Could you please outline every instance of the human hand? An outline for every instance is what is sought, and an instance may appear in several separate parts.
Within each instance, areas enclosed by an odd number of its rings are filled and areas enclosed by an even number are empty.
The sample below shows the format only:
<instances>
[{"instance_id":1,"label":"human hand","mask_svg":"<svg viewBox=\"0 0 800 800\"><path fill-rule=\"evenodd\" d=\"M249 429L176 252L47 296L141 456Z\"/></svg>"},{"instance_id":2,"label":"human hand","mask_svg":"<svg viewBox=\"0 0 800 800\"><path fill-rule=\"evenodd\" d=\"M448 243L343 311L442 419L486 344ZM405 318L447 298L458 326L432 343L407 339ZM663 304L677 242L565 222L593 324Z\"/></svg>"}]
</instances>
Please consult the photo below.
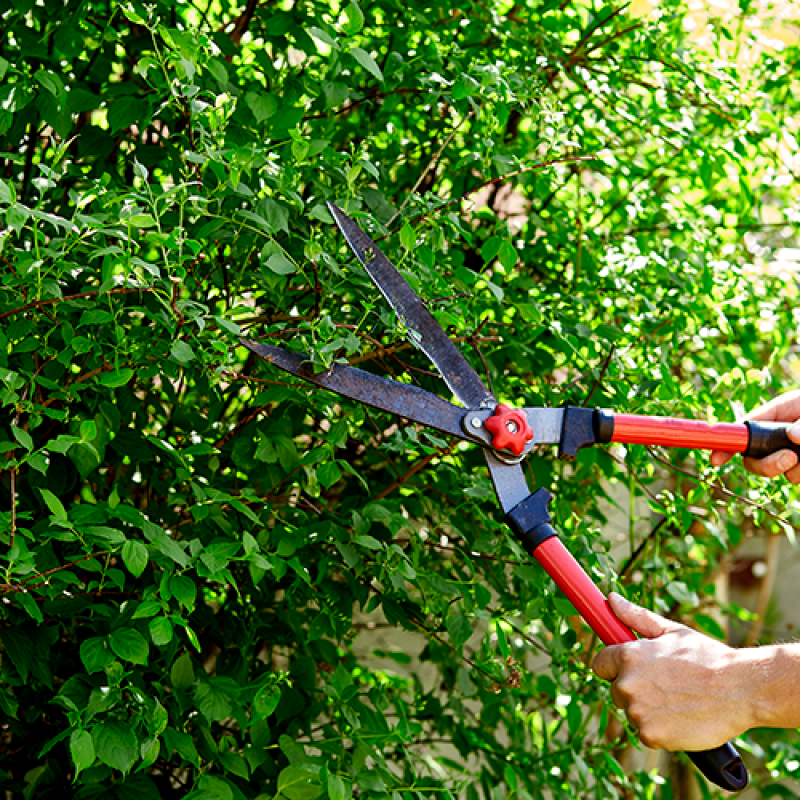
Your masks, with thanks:
<instances>
[{"instance_id":1,"label":"human hand","mask_svg":"<svg viewBox=\"0 0 800 800\"><path fill-rule=\"evenodd\" d=\"M792 391L781 395L747 415L745 420L752 420L795 423L786 432L793 442L800 444L800 391ZM793 484L800 484L800 466L797 455L789 450L781 450L762 459L744 458L743 463L746 469L757 475L770 478L776 477L782 474ZM734 454L715 450L711 455L712 465L719 467L731 459Z\"/></svg>"},{"instance_id":2,"label":"human hand","mask_svg":"<svg viewBox=\"0 0 800 800\"><path fill-rule=\"evenodd\" d=\"M616 705L625 711L629 719L638 729L640 740L649 747L660 749L698 751L711 749L723 744L753 726L753 711L749 696L752 680L747 651L738 651L676 622L668 620L613 593L608 597L612 611L620 620L645 638L624 644L606 647L594 659L593 670L601 678L612 681L611 694Z\"/></svg>"}]
</instances>

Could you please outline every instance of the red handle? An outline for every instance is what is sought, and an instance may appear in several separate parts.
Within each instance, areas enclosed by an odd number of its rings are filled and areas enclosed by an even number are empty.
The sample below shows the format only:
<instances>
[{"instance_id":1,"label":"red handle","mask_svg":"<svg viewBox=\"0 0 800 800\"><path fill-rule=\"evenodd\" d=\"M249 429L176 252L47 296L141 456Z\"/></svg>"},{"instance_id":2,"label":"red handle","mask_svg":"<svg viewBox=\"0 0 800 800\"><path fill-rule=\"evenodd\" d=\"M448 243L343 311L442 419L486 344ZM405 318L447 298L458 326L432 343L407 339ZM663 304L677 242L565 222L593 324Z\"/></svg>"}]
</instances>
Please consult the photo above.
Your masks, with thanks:
<instances>
[{"instance_id":1,"label":"red handle","mask_svg":"<svg viewBox=\"0 0 800 800\"><path fill-rule=\"evenodd\" d=\"M635 635L613 615L605 597L593 583L583 569L555 535L540 542L532 554L553 579L598 636L607 645L620 644L636 640ZM707 778L728 791L739 791L749 783L747 770L735 748L729 742L710 750L688 753L689 757Z\"/></svg>"},{"instance_id":2,"label":"red handle","mask_svg":"<svg viewBox=\"0 0 800 800\"><path fill-rule=\"evenodd\" d=\"M686 420L668 417L642 416L630 414L613 414L613 435L609 441L623 443L656 445L675 447L708 449L736 453L741 453L747 451L750 432L745 424L721 423L714 424L693 420Z\"/></svg>"},{"instance_id":3,"label":"red handle","mask_svg":"<svg viewBox=\"0 0 800 800\"><path fill-rule=\"evenodd\" d=\"M555 535L544 541L533 551L533 555L599 637L606 645L619 644L636 640L634 634L614 616L605 597L570 553Z\"/></svg>"}]
</instances>

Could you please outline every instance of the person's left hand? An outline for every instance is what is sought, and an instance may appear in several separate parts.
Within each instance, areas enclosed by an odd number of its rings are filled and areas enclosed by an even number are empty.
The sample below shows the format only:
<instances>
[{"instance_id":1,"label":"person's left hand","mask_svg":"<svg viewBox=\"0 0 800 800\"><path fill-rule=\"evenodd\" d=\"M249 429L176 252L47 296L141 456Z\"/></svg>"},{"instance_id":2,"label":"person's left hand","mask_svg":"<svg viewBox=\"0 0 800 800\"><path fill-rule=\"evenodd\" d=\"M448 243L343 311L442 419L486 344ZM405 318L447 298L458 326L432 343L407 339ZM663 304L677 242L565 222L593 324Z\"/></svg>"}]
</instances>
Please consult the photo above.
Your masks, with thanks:
<instances>
[{"instance_id":1,"label":"person's left hand","mask_svg":"<svg viewBox=\"0 0 800 800\"><path fill-rule=\"evenodd\" d=\"M625 644L606 647L594 659L593 670L600 677L613 682L611 691L615 704L625 711L629 719L638 729L640 739L647 747L670 750L700 751L717 747L751 727L747 664L740 664L737 650L628 601L613 592L608 598L612 611L624 623L645 638Z\"/></svg>"}]
</instances>

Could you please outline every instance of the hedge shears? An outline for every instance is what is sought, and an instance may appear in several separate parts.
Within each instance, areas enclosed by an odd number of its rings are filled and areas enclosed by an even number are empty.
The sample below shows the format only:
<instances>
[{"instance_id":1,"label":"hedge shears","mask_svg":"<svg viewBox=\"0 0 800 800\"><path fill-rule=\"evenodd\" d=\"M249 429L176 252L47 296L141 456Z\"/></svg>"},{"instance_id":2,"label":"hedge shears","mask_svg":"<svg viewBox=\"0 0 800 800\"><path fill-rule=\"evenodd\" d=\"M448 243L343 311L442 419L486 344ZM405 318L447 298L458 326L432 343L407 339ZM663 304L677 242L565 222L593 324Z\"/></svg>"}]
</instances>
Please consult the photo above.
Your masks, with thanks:
<instances>
[{"instance_id":1,"label":"hedge shears","mask_svg":"<svg viewBox=\"0 0 800 800\"><path fill-rule=\"evenodd\" d=\"M317 373L306 355L251 340L241 342L250 350L273 365L316 386L481 446L504 518L523 548L543 567L603 643L610 646L636 640L632 631L614 616L604 595L559 539L547 509L552 496L544 487L530 492L521 463L534 447L547 444L557 445L561 458L572 459L586 445L616 442L720 450L759 458L783 448L799 450L788 438L786 424L758 422L708 424L704 422L664 417L650 417L572 406L561 408L513 408L498 401L397 269L354 220L332 203L328 203L331 214L353 252L403 323L410 339L434 364L460 406L413 385L390 380L338 362ZM748 784L748 772L734 747L729 742L715 749L687 754L706 777L728 791L739 791Z\"/></svg>"}]
</instances>

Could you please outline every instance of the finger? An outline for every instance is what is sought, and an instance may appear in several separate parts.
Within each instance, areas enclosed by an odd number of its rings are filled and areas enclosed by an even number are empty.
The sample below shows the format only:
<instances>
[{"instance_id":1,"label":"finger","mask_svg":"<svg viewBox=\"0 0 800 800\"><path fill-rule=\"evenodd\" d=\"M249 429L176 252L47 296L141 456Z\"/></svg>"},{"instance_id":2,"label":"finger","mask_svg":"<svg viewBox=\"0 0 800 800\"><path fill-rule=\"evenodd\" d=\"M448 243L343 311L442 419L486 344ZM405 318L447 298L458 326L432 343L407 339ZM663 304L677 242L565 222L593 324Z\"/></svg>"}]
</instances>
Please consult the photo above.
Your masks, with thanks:
<instances>
[{"instance_id":1,"label":"finger","mask_svg":"<svg viewBox=\"0 0 800 800\"><path fill-rule=\"evenodd\" d=\"M735 454L721 451L712 451L710 458L711 458L711 464L716 467L720 467L722 466L733 458ZM798 431L799 435L800 431Z\"/></svg>"},{"instance_id":2,"label":"finger","mask_svg":"<svg viewBox=\"0 0 800 800\"><path fill-rule=\"evenodd\" d=\"M602 679L612 681L616 679L619 673L621 665L621 645L607 646L596 655L592 664L592 668L595 674Z\"/></svg>"},{"instance_id":3,"label":"finger","mask_svg":"<svg viewBox=\"0 0 800 800\"><path fill-rule=\"evenodd\" d=\"M784 477L792 484L800 484L800 464L799 464L784 473Z\"/></svg>"},{"instance_id":4,"label":"finger","mask_svg":"<svg viewBox=\"0 0 800 800\"><path fill-rule=\"evenodd\" d=\"M781 395L764 405L748 414L745 419L752 420L790 422L800 420L800 390L796 390Z\"/></svg>"},{"instance_id":5,"label":"finger","mask_svg":"<svg viewBox=\"0 0 800 800\"><path fill-rule=\"evenodd\" d=\"M743 459L744 466L751 472L762 477L773 478L783 474L794 467L798 464L798 456L790 450L781 450L761 459L757 459L747 458Z\"/></svg>"},{"instance_id":6,"label":"finger","mask_svg":"<svg viewBox=\"0 0 800 800\"><path fill-rule=\"evenodd\" d=\"M612 592L609 596L609 603L613 612L622 622L626 624L636 632L647 638L656 638L670 632L680 630L684 628L680 623L676 623L631 602L624 598L616 592Z\"/></svg>"},{"instance_id":7,"label":"finger","mask_svg":"<svg viewBox=\"0 0 800 800\"><path fill-rule=\"evenodd\" d=\"M800 422L796 422L787 429L787 434L790 440L797 444L800 444Z\"/></svg>"}]
</instances>

